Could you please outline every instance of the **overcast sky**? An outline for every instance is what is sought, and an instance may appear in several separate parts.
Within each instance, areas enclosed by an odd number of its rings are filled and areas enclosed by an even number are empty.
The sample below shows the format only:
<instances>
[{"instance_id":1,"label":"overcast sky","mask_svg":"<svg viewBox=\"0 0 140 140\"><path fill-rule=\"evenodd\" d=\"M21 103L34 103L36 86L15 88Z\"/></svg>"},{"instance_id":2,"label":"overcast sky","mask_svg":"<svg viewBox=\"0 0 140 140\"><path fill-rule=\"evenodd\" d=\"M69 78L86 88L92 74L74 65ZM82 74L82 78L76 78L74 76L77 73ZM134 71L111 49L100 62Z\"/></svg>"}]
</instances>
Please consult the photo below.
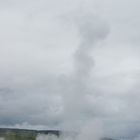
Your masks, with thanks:
<instances>
[{"instance_id":1,"label":"overcast sky","mask_svg":"<svg viewBox=\"0 0 140 140\"><path fill-rule=\"evenodd\" d=\"M126 137L139 135L140 131L140 67L140 9L140 0L49 0L0 0L0 127L14 127L23 128L42 129L46 128L55 129L68 129L73 130L78 129L91 122L96 122L96 126L100 125L104 135L115 137Z\"/></svg>"}]
</instances>

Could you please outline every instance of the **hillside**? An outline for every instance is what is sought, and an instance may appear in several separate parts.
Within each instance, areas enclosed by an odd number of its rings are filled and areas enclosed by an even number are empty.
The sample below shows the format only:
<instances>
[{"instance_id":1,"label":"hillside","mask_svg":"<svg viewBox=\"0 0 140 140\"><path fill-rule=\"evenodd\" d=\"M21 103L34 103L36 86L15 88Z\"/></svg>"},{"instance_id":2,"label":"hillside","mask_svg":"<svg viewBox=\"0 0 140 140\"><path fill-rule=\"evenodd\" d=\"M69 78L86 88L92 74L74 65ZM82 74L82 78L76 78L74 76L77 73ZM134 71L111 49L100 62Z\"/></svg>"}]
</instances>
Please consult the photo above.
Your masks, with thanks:
<instances>
[{"instance_id":1,"label":"hillside","mask_svg":"<svg viewBox=\"0 0 140 140\"><path fill-rule=\"evenodd\" d=\"M39 134L52 134L58 136L59 136L60 132L61 131L53 130L36 130L20 129L16 129L4 128L0 128L0 137L5 138L7 140L35 140L36 136Z\"/></svg>"}]
</instances>

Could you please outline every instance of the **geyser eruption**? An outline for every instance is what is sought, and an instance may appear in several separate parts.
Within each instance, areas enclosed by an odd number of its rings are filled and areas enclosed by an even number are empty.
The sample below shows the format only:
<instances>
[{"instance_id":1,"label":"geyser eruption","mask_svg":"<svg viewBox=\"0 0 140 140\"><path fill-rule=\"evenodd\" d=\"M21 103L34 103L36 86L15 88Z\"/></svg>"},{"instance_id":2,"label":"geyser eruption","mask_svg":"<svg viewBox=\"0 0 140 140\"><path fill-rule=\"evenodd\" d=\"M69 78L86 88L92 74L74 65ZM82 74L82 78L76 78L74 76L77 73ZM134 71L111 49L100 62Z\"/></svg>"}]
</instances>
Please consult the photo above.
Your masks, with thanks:
<instances>
[{"instance_id":1,"label":"geyser eruption","mask_svg":"<svg viewBox=\"0 0 140 140\"><path fill-rule=\"evenodd\" d=\"M94 94L89 86L88 81L89 83L90 75L91 71L94 64L93 59L90 53L99 41L103 40L107 35L109 31L108 27L101 19L97 17L92 15L87 15L85 14L81 16L76 16L74 19L74 23L77 28L80 39L80 43L74 55L74 71L70 77L70 78L64 80L67 80L69 84L65 87L63 87L62 96L64 103L63 107L64 107L62 118L63 119L62 123L60 127L64 130L71 130L76 132L78 134L75 136L71 136L63 134L58 138L53 136L47 136L41 135L37 137L37 140L44 140L44 139L48 140L52 139L52 140L56 139L67 140L65 139L72 140L86 140L84 139L90 140L94 138L94 140L99 140L102 136L102 125L100 121L96 119L93 115L88 116L88 115L93 113L94 111L94 107L90 106L86 97L89 93L94 95Z\"/></svg>"},{"instance_id":2,"label":"geyser eruption","mask_svg":"<svg viewBox=\"0 0 140 140\"><path fill-rule=\"evenodd\" d=\"M64 99L64 128L73 129L71 130L77 129L83 133L81 129L85 129L84 126L87 128L89 127L86 125L92 124L92 128L90 125L91 130L94 131L98 128L99 122L97 126L97 124L98 120L94 118L94 107L90 105L89 104L87 97L87 95L92 94L94 97L94 94L89 85L89 81L92 68L94 64L93 59L90 53L99 41L104 40L107 35L109 31L109 29L106 23L105 23L99 18L93 15L89 15L83 14L85 15L75 17L74 20L75 26L77 27L79 36L80 38L80 43L74 55L74 71L71 76L71 78L67 79L70 81L67 87L65 87L65 93L63 97Z\"/></svg>"}]
</instances>

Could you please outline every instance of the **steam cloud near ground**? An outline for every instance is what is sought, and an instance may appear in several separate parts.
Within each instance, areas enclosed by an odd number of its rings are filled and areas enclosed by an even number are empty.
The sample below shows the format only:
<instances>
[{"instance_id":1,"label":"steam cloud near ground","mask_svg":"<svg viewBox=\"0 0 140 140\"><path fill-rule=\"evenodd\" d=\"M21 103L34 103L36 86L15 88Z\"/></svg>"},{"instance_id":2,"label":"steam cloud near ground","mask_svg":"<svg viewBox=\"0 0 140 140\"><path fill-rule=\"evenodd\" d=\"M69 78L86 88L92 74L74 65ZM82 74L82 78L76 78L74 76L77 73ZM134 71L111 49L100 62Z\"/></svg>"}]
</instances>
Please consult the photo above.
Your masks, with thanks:
<instances>
[{"instance_id":1,"label":"steam cloud near ground","mask_svg":"<svg viewBox=\"0 0 140 140\"><path fill-rule=\"evenodd\" d=\"M81 131L76 132L72 131L74 132L71 131L71 132L66 131L68 132L65 131L61 133L59 137L55 136L56 135L51 135L39 134L37 135L36 140L86 140L84 139L91 140L91 139L100 140L102 138L103 138L102 130L98 123L96 122L91 122L87 124L85 125L87 126L83 126L81 129Z\"/></svg>"}]
</instances>

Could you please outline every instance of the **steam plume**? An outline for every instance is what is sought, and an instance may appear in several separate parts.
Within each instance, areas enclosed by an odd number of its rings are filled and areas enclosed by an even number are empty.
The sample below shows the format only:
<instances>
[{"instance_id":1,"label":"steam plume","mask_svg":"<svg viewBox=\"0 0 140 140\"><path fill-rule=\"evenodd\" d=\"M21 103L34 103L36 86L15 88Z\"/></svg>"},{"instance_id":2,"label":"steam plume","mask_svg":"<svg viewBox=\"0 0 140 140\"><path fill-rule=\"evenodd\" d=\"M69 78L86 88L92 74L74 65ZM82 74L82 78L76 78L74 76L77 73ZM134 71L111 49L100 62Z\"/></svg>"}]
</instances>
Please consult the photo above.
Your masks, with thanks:
<instances>
[{"instance_id":1,"label":"steam plume","mask_svg":"<svg viewBox=\"0 0 140 140\"><path fill-rule=\"evenodd\" d=\"M66 125L71 125L68 127L74 127L72 128L80 127L82 127L78 125L84 125L81 123L88 123L90 122L86 121L86 117L88 114L89 109L91 108L86 98L86 96L90 93L94 94L91 90L88 83L90 78L90 74L93 66L94 64L93 59L90 53L97 43L102 40L107 36L108 32L108 27L102 20L95 16L91 15L83 15L75 18L75 24L77 27L80 38L80 43L74 55L74 62L75 70L73 74L72 75L73 78L68 79L71 81L68 87L65 92L67 92L64 97L65 105L65 113ZM90 111L94 112L94 110L90 110ZM91 122L94 120L90 120Z\"/></svg>"},{"instance_id":2,"label":"steam plume","mask_svg":"<svg viewBox=\"0 0 140 140\"><path fill-rule=\"evenodd\" d=\"M63 134L59 138L52 136L39 135L36 140L47 140L51 139L56 140L56 139L67 140L85 140L85 139L89 140L94 138L94 140L99 140L102 136L103 135L102 130L102 126L101 122L95 119L94 116L87 117L89 111L90 113L94 112L94 109L90 106L86 97L90 92L94 95L91 90L88 83L90 78L91 71L94 64L93 59L90 53L97 43L102 40L107 36L108 32L108 27L102 20L97 17L92 15L87 15L85 14L81 16L77 16L74 20L75 25L77 28L80 38L80 43L75 53L74 54L74 66L75 70L74 71L69 79L66 79L69 81L67 87L63 87L64 92L63 90L62 93L63 93L64 109L62 116L62 129L67 130L65 129L69 129L77 132L77 136L70 136Z\"/></svg>"}]
</instances>

